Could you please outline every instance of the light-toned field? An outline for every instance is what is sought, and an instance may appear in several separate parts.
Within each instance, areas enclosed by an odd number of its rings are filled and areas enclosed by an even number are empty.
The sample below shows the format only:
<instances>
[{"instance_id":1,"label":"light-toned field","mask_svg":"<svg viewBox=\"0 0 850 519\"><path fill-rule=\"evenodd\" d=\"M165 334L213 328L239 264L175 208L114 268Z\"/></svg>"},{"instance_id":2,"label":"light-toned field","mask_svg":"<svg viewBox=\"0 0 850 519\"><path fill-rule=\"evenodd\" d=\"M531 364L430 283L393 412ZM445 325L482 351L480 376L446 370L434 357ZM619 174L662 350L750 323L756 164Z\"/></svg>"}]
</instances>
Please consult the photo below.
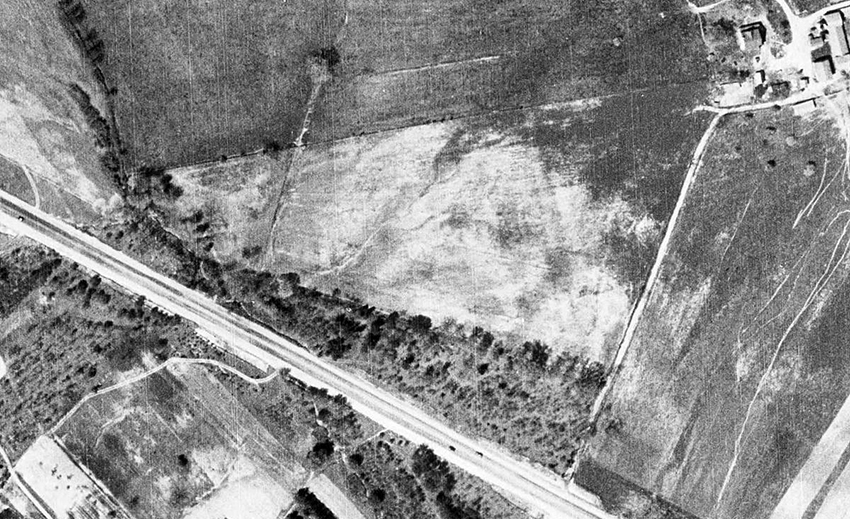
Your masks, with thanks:
<instances>
[{"instance_id":1,"label":"light-toned field","mask_svg":"<svg viewBox=\"0 0 850 519\"><path fill-rule=\"evenodd\" d=\"M0 64L0 160L9 167L0 167L0 183L20 184L23 180L10 177L23 172L38 185L38 196L24 188L19 192L27 201L34 202L39 199L44 208L63 217L80 220L89 220L103 214L118 202L111 179L102 172L99 151L85 117L69 93L69 85L75 84L89 93L96 108L106 113L94 81L76 48L60 23L54 3L28 0L11 0L0 4L0 55L4 56Z\"/></svg>"},{"instance_id":2,"label":"light-toned field","mask_svg":"<svg viewBox=\"0 0 850 519\"><path fill-rule=\"evenodd\" d=\"M365 519L365 517L348 497L324 474L320 474L308 482L307 487L322 502L340 519Z\"/></svg>"},{"instance_id":3,"label":"light-toned field","mask_svg":"<svg viewBox=\"0 0 850 519\"><path fill-rule=\"evenodd\" d=\"M111 517L123 519L132 518L108 491L86 471L70 458L62 446L51 438L41 435L14 466L20 479L30 492L36 496L58 517Z\"/></svg>"},{"instance_id":4,"label":"light-toned field","mask_svg":"<svg viewBox=\"0 0 850 519\"><path fill-rule=\"evenodd\" d=\"M434 160L453 136L454 124L417 127L386 137L345 143L306 154L295 165L291 177L292 190L286 193L275 238L276 269L295 268L308 274L307 281L326 288L338 288L386 308L400 308L441 321L448 318L543 340L560 350L581 351L601 357L606 341L615 337L629 306L627 289L604 267L600 231L621 218L636 219L622 203L613 215L605 205L594 208L585 187L548 178L537 150L504 134L481 135L483 144L456 163L435 167Z\"/></svg>"},{"instance_id":5,"label":"light-toned field","mask_svg":"<svg viewBox=\"0 0 850 519\"><path fill-rule=\"evenodd\" d=\"M603 361L609 356L652 259L701 125L701 118L689 119L680 112L692 90L675 90L666 95L678 100L667 107L655 97L640 99L588 100L499 115L419 126L294 150L277 159L258 157L201 168L176 169L172 173L185 194L169 209L171 226L191 242L212 238L212 254L225 261L238 261L277 272L298 272L306 283L329 291L337 289L377 306L483 326L502 333L543 340L557 351L579 352ZM616 118L629 106L641 114L626 131ZM209 226L199 233L191 215L200 210ZM269 218L278 215L271 241Z\"/></svg>"},{"instance_id":6,"label":"light-toned field","mask_svg":"<svg viewBox=\"0 0 850 519\"><path fill-rule=\"evenodd\" d=\"M333 146L317 146L296 157L285 187L269 267L278 272L299 271L306 282L330 289L337 287L379 306L427 315L439 321L448 318L542 339L554 346L602 357L604 346L616 337L629 306L628 289L605 267L599 231L623 220L636 221L624 202L595 207L584 187L569 184L551 185L535 148L498 134L483 137L487 148L472 152L456 165L436 168L433 163L459 126L450 123L416 127L385 135L348 140ZM250 177L240 177L232 171L211 173L221 179L242 178L238 186L224 179L204 186L206 175L177 170L174 181L184 189L179 215L184 218L201 208L211 221L215 245L212 251L222 259L239 259L244 247L265 246L276 188L269 179L282 179L284 163L258 159ZM184 235L193 235L186 225Z\"/></svg>"}]
</instances>

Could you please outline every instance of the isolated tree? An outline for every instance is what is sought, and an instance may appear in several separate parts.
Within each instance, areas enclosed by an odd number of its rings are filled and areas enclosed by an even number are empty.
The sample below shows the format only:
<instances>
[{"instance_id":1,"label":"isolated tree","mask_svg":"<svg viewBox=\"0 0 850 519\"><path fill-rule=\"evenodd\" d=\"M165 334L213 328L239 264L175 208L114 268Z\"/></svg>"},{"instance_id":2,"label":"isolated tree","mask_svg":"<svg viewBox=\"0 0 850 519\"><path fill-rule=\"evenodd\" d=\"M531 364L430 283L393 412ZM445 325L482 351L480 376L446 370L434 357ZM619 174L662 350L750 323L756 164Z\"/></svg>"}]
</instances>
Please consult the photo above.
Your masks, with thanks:
<instances>
[{"instance_id":1,"label":"isolated tree","mask_svg":"<svg viewBox=\"0 0 850 519\"><path fill-rule=\"evenodd\" d=\"M549 355L548 346L547 346L539 341L526 341L522 347L522 354L526 361L533 366L541 369L545 369L548 363Z\"/></svg>"}]
</instances>

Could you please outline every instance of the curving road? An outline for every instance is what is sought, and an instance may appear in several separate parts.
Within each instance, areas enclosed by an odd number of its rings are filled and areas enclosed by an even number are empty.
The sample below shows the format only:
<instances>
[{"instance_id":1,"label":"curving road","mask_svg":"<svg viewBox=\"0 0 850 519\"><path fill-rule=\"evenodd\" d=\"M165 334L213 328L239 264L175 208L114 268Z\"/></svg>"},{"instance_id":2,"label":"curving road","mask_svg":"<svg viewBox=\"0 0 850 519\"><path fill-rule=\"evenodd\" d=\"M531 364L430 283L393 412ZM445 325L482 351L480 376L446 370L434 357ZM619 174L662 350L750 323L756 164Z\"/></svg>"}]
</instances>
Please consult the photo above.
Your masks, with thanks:
<instances>
[{"instance_id":1,"label":"curving road","mask_svg":"<svg viewBox=\"0 0 850 519\"><path fill-rule=\"evenodd\" d=\"M413 442L426 444L447 461L490 484L530 510L549 518L590 519L614 518L592 504L568 492L565 480L460 434L403 400L354 375L342 370L269 330L242 317L229 312L207 297L155 272L148 267L50 215L0 190L0 225L43 244L71 260L132 292L143 296L154 305L194 322L205 331L221 339L248 361L264 363L275 368L289 368L293 376L307 383L345 396L356 411Z\"/></svg>"},{"instance_id":2,"label":"curving road","mask_svg":"<svg viewBox=\"0 0 850 519\"><path fill-rule=\"evenodd\" d=\"M137 383L173 365L192 365L213 366L230 373L253 385L258 386L274 380L280 372L276 370L264 377L258 378L253 378L233 367L213 359L171 357L165 361L137 375L100 390L87 394L50 429L49 435L53 435L84 405L89 401L107 394Z\"/></svg>"}]
</instances>

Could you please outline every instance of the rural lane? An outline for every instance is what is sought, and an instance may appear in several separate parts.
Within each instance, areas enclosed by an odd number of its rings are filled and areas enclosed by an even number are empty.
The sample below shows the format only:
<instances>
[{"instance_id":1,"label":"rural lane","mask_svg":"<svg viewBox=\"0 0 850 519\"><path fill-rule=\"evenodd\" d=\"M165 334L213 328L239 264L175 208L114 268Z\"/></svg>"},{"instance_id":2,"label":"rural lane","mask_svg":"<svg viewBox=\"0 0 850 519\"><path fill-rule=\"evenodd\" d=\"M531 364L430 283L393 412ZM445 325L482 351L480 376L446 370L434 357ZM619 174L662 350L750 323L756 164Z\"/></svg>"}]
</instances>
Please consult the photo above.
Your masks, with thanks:
<instances>
[{"instance_id":1,"label":"rural lane","mask_svg":"<svg viewBox=\"0 0 850 519\"><path fill-rule=\"evenodd\" d=\"M718 110L715 114L695 149L690 165L685 176L679 196L670 217L664 234L644 288L640 297L629 316L627 326L620 341L613 363L609 370L605 385L595 401L591 413L591 422L596 422L603 408L604 403L613 386L628 352L646 306L654 291L656 281L659 275L667 254L681 212L702 161L705 150L721 118L730 111L726 110Z\"/></svg>"},{"instance_id":2,"label":"rural lane","mask_svg":"<svg viewBox=\"0 0 850 519\"><path fill-rule=\"evenodd\" d=\"M447 461L490 484L512 499L549 518L582 519L614 518L593 504L569 492L565 481L554 474L454 431L408 402L381 389L356 375L344 371L264 327L226 310L204 295L157 273L139 262L54 217L0 190L0 226L38 242L133 293L144 296L150 303L195 323L203 330L220 339L244 359L259 365L265 364L278 369L289 369L292 376L308 384L346 396L352 407L361 414L415 443L426 444Z\"/></svg>"}]
</instances>

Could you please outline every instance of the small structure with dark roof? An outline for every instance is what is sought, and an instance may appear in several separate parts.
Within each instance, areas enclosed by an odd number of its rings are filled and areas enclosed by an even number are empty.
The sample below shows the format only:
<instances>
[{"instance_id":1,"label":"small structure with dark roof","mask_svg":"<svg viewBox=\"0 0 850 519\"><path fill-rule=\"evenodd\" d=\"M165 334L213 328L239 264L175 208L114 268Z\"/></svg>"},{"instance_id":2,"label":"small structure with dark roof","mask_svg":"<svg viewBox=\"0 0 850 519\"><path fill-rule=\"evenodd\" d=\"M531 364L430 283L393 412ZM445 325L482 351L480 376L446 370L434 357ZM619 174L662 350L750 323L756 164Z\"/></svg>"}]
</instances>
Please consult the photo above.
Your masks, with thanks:
<instances>
[{"instance_id":1,"label":"small structure with dark roof","mask_svg":"<svg viewBox=\"0 0 850 519\"><path fill-rule=\"evenodd\" d=\"M813 70L815 79L820 82L827 81L832 78L832 76L835 72L834 62L832 56L826 55L818 58L813 61Z\"/></svg>"},{"instance_id":2,"label":"small structure with dark roof","mask_svg":"<svg viewBox=\"0 0 850 519\"><path fill-rule=\"evenodd\" d=\"M744 51L750 53L758 53L765 42L766 34L766 29L762 22L756 22L740 26L739 30L744 43Z\"/></svg>"}]
</instances>

